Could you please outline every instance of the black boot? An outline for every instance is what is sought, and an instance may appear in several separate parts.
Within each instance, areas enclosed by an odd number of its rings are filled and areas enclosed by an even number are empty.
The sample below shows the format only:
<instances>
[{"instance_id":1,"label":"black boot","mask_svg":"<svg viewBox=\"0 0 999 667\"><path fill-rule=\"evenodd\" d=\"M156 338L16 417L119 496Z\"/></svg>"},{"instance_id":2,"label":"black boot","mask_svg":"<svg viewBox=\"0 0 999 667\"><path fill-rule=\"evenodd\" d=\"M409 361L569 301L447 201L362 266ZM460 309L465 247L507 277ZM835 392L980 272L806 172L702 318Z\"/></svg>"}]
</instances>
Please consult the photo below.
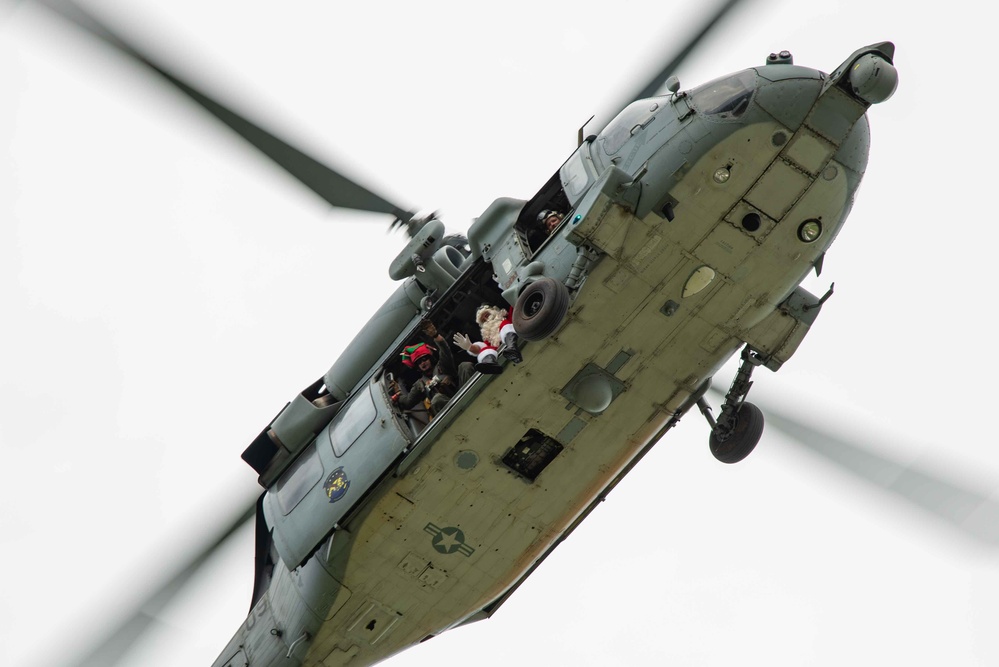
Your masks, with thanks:
<instances>
[{"instance_id":1,"label":"black boot","mask_svg":"<svg viewBox=\"0 0 999 667\"><path fill-rule=\"evenodd\" d=\"M474 364L474 370L480 373L492 375L503 373L503 368L498 362L497 354L493 351L491 354L485 355L482 360Z\"/></svg>"},{"instance_id":2,"label":"black boot","mask_svg":"<svg viewBox=\"0 0 999 667\"><path fill-rule=\"evenodd\" d=\"M518 336L515 334L511 334L507 337L507 341L499 351L499 353L512 363L517 364L521 363L523 359L522 355L518 347Z\"/></svg>"},{"instance_id":3,"label":"black boot","mask_svg":"<svg viewBox=\"0 0 999 667\"><path fill-rule=\"evenodd\" d=\"M504 368L495 361L486 361L484 362L479 362L474 365L476 371L483 374L501 374Z\"/></svg>"}]
</instances>

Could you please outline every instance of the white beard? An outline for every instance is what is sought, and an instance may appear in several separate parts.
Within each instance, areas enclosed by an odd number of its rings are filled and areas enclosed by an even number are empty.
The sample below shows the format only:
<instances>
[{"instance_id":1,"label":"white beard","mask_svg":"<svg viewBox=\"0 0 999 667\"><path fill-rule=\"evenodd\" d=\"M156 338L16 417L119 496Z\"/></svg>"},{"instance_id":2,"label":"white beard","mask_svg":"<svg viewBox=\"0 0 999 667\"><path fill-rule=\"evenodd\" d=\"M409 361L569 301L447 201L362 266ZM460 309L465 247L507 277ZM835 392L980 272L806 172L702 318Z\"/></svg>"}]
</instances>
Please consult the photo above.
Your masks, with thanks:
<instances>
[{"instance_id":1,"label":"white beard","mask_svg":"<svg viewBox=\"0 0 999 667\"><path fill-rule=\"evenodd\" d=\"M489 314L487 319L479 325L483 341L497 348L501 347L500 332L500 326L502 322L506 317L506 311L497 308L493 308L488 310Z\"/></svg>"}]
</instances>

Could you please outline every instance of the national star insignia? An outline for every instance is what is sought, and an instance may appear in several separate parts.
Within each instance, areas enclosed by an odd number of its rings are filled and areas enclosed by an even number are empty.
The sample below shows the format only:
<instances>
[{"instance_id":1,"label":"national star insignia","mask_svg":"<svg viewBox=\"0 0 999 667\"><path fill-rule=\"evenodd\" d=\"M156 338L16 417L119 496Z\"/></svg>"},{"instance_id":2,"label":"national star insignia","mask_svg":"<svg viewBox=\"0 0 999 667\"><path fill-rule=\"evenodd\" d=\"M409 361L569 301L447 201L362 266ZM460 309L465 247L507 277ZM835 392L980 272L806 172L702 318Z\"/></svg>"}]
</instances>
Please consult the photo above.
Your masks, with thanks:
<instances>
[{"instance_id":1,"label":"national star insignia","mask_svg":"<svg viewBox=\"0 0 999 667\"><path fill-rule=\"evenodd\" d=\"M428 523L424 530L434 536L432 541L432 545L437 552L444 554L450 554L458 552L468 557L476 550L465 543L465 537L463 531L454 526L442 528L438 527L432 523Z\"/></svg>"}]
</instances>

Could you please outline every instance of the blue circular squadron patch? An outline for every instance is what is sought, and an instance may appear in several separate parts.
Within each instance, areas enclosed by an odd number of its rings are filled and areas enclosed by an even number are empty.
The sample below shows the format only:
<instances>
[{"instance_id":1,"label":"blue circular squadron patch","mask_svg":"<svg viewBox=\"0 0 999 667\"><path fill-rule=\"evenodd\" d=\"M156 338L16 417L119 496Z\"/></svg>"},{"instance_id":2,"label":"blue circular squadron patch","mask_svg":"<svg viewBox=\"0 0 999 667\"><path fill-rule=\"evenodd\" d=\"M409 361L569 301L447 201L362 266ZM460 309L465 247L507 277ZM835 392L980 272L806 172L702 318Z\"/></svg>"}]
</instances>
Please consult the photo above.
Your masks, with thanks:
<instances>
[{"instance_id":1,"label":"blue circular squadron patch","mask_svg":"<svg viewBox=\"0 0 999 667\"><path fill-rule=\"evenodd\" d=\"M324 490L331 504L341 499L346 493L349 487L350 483L342 466L332 472L327 478L324 484Z\"/></svg>"}]
</instances>

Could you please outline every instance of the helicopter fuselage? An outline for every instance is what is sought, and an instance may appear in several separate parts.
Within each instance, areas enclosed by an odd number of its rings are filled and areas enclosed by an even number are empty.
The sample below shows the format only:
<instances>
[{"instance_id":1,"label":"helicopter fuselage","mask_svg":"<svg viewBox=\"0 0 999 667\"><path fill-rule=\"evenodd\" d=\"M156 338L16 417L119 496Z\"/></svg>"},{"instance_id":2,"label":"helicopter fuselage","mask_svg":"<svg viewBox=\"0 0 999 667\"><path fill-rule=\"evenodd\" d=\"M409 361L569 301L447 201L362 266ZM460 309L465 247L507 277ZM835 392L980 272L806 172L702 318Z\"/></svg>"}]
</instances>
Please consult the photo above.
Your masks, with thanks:
<instances>
[{"instance_id":1,"label":"helicopter fuselage","mask_svg":"<svg viewBox=\"0 0 999 667\"><path fill-rule=\"evenodd\" d=\"M869 74L870 59L890 68L890 44L859 49L832 75L794 65L785 57L681 93L633 102L597 136L586 139L532 200L497 199L468 230L468 251L441 244L442 226L427 226L393 266L405 281L332 369L273 421L250 456L268 489L258 507L257 583L249 615L214 666L336 665L371 664L441 632L491 615L691 406L720 367L747 344L769 370L777 370L796 351L824 302L799 286L809 272L821 270L823 257L847 217L867 163L869 140L866 108L890 95L884 73ZM399 376L398 353L428 318L443 332L475 331L470 313L484 300L521 307L518 297L542 278L563 284L572 301L551 332L525 346L523 363L506 365L502 375L475 375L428 424L394 405L388 385ZM539 239L531 226L540 211L554 208L567 214L553 234Z\"/></svg>"}]
</instances>

